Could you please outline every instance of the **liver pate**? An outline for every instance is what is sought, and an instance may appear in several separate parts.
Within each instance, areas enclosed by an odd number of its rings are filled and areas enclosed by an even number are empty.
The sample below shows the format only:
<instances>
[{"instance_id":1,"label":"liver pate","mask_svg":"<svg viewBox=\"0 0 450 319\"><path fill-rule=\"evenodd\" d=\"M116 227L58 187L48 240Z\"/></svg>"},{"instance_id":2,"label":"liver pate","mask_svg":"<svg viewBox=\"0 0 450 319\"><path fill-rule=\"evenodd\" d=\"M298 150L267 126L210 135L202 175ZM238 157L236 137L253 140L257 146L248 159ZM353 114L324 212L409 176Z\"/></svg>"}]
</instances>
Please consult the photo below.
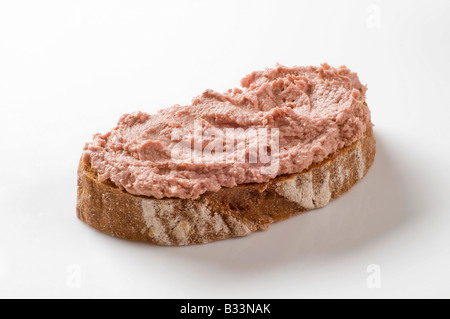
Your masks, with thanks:
<instances>
[{"instance_id":1,"label":"liver pate","mask_svg":"<svg viewBox=\"0 0 450 319\"><path fill-rule=\"evenodd\" d=\"M313 164L321 162L330 155L362 138L365 131L372 126L369 108L364 104L366 88L359 80L357 75L345 67L333 68L323 63L320 67L287 67L281 66L252 73L241 80L242 89L236 88L220 94L210 89L192 100L192 104L184 106L176 105L159 111L152 115L141 112L123 115L115 128L105 134L95 134L93 140L85 145L82 160L96 172L100 181L109 180L117 186L131 194L158 198L197 198L206 191L216 192L223 187L231 187L241 184L267 182L279 175L302 172ZM253 163L248 160L253 141L247 133L253 129L278 130L279 138L276 170L268 171L263 169L268 165L260 160ZM244 144L244 148L237 148L227 160L219 161L214 157L202 156L200 160L195 159L197 136L225 135L226 129L234 129L234 145ZM179 145L186 145L191 152L180 151ZM207 148L206 140L201 140L200 150Z\"/></svg>"}]
</instances>

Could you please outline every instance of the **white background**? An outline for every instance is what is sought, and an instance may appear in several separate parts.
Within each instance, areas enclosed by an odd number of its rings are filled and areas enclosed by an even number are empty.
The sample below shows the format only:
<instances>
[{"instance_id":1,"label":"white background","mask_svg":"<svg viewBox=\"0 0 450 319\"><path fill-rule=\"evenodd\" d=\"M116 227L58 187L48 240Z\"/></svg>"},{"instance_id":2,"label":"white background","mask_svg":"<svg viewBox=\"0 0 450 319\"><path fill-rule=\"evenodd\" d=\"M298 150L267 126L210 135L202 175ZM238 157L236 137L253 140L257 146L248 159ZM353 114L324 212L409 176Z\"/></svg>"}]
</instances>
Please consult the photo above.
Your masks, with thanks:
<instances>
[{"instance_id":1,"label":"white background","mask_svg":"<svg viewBox=\"0 0 450 319\"><path fill-rule=\"evenodd\" d=\"M450 88L450 1L244 1L0 1L0 297L91 297L202 298L228 297L281 298L345 297L368 298L391 297L450 297L450 171L449 112ZM196 95L209 88L219 91L238 86L240 78L252 71L274 66L276 62L287 65L318 65L324 61L336 67L344 64L358 73L362 82L368 85L367 101L371 110L377 142L377 159L368 175L348 193L325 208L295 217L249 237L190 247L160 247L116 239L94 231L76 218L76 169L84 144L95 132L106 132L114 126L121 114L138 110L149 112L175 104L187 104ZM379 265L381 288L370 288L368 265Z\"/></svg>"}]
</instances>

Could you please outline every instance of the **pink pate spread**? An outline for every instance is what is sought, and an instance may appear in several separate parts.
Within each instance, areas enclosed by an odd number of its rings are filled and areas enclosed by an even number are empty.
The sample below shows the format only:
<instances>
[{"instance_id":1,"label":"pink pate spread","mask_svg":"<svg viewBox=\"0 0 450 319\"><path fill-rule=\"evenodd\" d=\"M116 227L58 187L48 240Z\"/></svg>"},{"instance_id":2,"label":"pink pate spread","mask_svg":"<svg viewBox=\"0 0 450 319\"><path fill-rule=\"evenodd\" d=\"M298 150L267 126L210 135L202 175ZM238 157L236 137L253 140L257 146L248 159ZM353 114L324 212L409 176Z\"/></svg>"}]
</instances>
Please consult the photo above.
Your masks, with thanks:
<instances>
[{"instance_id":1,"label":"pink pate spread","mask_svg":"<svg viewBox=\"0 0 450 319\"><path fill-rule=\"evenodd\" d=\"M251 73L241 80L242 89L237 88L221 93L210 90L193 99L192 104L184 106L176 105L159 111L152 115L142 112L123 115L115 128L105 134L95 134L92 141L86 144L82 159L96 171L100 181L110 180L117 186L132 194L160 198L170 197L195 199L207 191L215 192L222 188L248 183L264 183L279 175L301 172L314 163L321 162L329 155L361 138L368 127L372 126L369 110L365 103L366 86L362 85L357 75L344 66L335 68L323 63L320 67L289 67L281 66ZM248 161L215 161L206 159L193 161L192 154L175 151L181 140L188 138L188 145L194 149L195 123L201 123L201 129L224 133L227 128L258 129L278 129L279 140L277 169L269 173L263 171L264 164L260 162L252 163ZM249 140L242 151L248 158ZM249 136L234 136L238 143Z\"/></svg>"}]
</instances>

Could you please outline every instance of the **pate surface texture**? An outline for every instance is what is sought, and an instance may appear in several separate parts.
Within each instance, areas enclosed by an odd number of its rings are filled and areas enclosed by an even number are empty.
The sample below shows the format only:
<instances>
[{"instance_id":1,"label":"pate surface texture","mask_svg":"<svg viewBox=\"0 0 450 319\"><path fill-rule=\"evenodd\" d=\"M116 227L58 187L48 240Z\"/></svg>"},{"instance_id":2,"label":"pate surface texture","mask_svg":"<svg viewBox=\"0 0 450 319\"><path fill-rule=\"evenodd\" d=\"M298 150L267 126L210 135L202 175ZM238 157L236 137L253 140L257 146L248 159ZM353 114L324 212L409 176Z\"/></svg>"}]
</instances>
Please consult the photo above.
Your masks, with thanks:
<instances>
[{"instance_id":1,"label":"pate surface texture","mask_svg":"<svg viewBox=\"0 0 450 319\"><path fill-rule=\"evenodd\" d=\"M82 160L96 170L100 181L110 180L118 187L131 194L157 198L196 198L208 191L216 192L222 188L249 183L264 183L280 175L301 172L313 164L321 162L328 156L362 138L365 131L372 126L369 109L365 103L366 88L359 80L357 75L345 67L334 68L324 64L319 67L288 67L280 66L252 73L241 80L242 88L231 89L223 94L208 90L194 99L190 105L182 106L176 105L159 111L152 115L141 112L123 115L115 128L105 134L95 134L93 140L86 144ZM262 171L266 164L237 161L242 156L247 157L253 143L246 134L234 135L236 145L243 143L247 146L234 152L231 160L217 161L204 158L199 162L193 162L191 153L185 154L175 149L187 135L189 148L195 149L196 122L201 124L202 135L207 131L222 135L227 129L279 129L279 164L276 170L269 173ZM292 192L292 200L301 202L305 207L312 206L309 194L312 190L304 188L301 196ZM148 218L164 212L153 210L150 202L146 208ZM288 194L295 187L290 181L278 191ZM320 196L327 203L327 192L325 188ZM177 231L181 237L186 230L181 225ZM363 166L359 171L362 176Z\"/></svg>"}]
</instances>

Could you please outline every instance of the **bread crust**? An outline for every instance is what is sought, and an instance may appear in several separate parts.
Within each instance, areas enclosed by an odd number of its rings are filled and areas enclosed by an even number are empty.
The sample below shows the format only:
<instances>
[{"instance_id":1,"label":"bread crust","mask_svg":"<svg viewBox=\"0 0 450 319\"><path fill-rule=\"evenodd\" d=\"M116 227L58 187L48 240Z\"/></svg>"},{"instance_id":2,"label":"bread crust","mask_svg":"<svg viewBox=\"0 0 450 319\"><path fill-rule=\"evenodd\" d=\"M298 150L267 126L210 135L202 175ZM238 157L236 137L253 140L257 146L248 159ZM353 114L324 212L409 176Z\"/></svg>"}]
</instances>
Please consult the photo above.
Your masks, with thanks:
<instances>
[{"instance_id":1,"label":"bread crust","mask_svg":"<svg viewBox=\"0 0 450 319\"><path fill-rule=\"evenodd\" d=\"M97 230L115 237L133 240L145 241L160 245L182 245L203 244L233 237L244 236L256 231L269 229L271 223L283 220L303 212L324 206L347 191L366 175L374 160L376 149L373 131L369 127L361 139L335 153L320 163L312 165L306 170L300 173L279 176L266 183L241 185L231 188L223 188L214 193L210 192L204 194L197 199L157 199L130 194L118 188L110 182L99 182L96 174L87 163L80 162L78 172L77 216L83 222Z\"/></svg>"}]
</instances>

